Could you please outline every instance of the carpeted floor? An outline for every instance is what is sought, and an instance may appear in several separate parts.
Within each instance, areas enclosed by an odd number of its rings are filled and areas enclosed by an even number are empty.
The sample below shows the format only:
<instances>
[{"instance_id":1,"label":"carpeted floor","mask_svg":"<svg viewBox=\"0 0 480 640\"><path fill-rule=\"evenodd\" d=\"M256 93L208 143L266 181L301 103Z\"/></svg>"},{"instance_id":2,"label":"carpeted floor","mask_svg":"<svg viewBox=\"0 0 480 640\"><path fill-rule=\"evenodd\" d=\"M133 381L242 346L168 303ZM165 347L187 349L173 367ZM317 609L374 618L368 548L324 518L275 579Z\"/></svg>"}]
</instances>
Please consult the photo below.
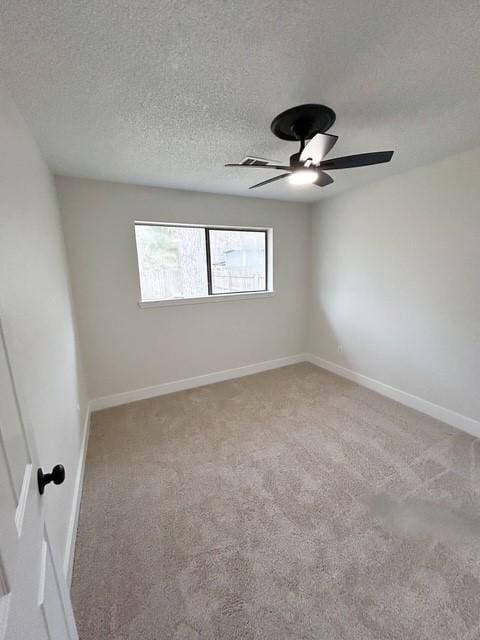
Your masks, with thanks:
<instances>
[{"instance_id":1,"label":"carpeted floor","mask_svg":"<svg viewBox=\"0 0 480 640\"><path fill-rule=\"evenodd\" d=\"M93 416L75 562L73 596L81 640L305 639L312 640L451 640L480 639L480 441L313 366L302 364L98 412Z\"/></svg>"}]
</instances>

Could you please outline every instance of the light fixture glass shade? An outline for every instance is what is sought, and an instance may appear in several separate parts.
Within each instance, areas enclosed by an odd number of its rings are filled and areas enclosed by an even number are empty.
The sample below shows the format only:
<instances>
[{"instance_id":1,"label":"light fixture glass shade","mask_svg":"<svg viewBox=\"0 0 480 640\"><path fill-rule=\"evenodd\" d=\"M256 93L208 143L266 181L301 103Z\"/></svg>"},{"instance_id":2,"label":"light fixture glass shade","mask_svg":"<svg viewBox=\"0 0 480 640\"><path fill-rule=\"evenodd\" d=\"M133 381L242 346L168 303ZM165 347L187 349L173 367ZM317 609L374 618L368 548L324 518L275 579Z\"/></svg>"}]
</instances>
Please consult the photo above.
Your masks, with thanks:
<instances>
[{"instance_id":1,"label":"light fixture glass shade","mask_svg":"<svg viewBox=\"0 0 480 640\"><path fill-rule=\"evenodd\" d=\"M317 172L313 169L305 169L298 169L291 173L288 179L290 184L296 185L300 185L311 184L316 180L318 176Z\"/></svg>"}]
</instances>

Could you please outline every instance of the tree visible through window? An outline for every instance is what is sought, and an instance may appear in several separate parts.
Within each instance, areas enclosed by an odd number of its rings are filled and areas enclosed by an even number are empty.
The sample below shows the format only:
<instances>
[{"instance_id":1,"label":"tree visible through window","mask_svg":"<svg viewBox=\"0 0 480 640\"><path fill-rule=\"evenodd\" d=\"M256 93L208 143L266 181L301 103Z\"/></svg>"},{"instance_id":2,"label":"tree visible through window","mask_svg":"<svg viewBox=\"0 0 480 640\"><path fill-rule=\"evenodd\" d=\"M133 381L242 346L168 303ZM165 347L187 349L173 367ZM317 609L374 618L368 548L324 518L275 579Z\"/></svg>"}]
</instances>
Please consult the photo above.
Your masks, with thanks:
<instances>
[{"instance_id":1,"label":"tree visible through window","mask_svg":"<svg viewBox=\"0 0 480 640\"><path fill-rule=\"evenodd\" d=\"M135 228L142 302L203 297L216 295L266 291L268 287L267 276L268 255L267 230L215 228L179 226L158 224L136 223Z\"/></svg>"}]
</instances>

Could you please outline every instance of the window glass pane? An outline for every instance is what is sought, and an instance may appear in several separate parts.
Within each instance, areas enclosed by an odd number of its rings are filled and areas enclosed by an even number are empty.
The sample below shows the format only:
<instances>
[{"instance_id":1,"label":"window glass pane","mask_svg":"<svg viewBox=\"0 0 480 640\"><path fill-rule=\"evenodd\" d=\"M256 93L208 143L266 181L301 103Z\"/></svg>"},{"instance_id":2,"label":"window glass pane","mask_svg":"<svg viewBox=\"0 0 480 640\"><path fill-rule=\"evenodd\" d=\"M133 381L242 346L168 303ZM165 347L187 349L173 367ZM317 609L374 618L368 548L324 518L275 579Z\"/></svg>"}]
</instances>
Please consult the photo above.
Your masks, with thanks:
<instances>
[{"instance_id":1,"label":"window glass pane","mask_svg":"<svg viewBox=\"0 0 480 640\"><path fill-rule=\"evenodd\" d=\"M206 251L205 232L204 228L171 227L156 225L135 225L136 240L140 274L141 296L143 301L148 301L177 298L187 298L204 296L208 295L206 263Z\"/></svg>"},{"instance_id":2,"label":"window glass pane","mask_svg":"<svg viewBox=\"0 0 480 640\"><path fill-rule=\"evenodd\" d=\"M210 230L210 241L212 284L212 290L214 294L235 292L258 291L266 289L265 255L266 249L266 232L260 231L214 230Z\"/></svg>"}]
</instances>

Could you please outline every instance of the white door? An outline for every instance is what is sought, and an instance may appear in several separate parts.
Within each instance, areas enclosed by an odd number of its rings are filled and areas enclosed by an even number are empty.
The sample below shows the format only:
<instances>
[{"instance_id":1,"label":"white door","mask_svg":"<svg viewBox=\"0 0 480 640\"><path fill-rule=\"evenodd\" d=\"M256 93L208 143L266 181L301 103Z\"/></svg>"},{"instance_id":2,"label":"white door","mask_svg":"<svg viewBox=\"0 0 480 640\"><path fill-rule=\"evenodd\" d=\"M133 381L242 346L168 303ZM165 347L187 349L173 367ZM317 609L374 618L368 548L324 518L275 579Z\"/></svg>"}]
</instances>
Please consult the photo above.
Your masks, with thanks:
<instances>
[{"instance_id":1,"label":"white door","mask_svg":"<svg viewBox=\"0 0 480 640\"><path fill-rule=\"evenodd\" d=\"M15 377L10 365L6 343L0 322L0 640L74 640L78 638L68 591L63 575L57 568L56 550L52 548L45 520L44 497L40 496L37 481L38 463L34 439L22 419L22 412L15 386ZM44 491L61 492L62 486L47 485Z\"/></svg>"}]
</instances>

